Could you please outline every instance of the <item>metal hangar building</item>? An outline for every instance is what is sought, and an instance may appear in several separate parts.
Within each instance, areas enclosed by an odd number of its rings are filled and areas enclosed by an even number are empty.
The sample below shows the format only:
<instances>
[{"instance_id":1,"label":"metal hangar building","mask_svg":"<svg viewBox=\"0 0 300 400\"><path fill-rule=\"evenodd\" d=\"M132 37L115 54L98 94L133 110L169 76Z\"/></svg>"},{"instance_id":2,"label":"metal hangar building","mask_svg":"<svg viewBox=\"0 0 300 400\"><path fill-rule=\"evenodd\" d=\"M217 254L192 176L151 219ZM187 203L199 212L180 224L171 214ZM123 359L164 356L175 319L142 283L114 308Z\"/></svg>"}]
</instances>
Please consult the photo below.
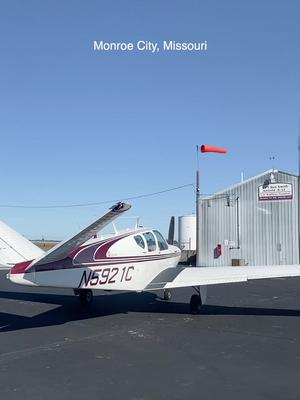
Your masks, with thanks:
<instances>
[{"instance_id":1,"label":"metal hangar building","mask_svg":"<svg viewBox=\"0 0 300 400\"><path fill-rule=\"evenodd\" d=\"M201 237L200 259L203 266L240 265L272 265L299 264L299 240L298 217L299 206L298 187L299 176L286 172L272 169L215 194L202 200L201 207L200 233Z\"/></svg>"}]
</instances>

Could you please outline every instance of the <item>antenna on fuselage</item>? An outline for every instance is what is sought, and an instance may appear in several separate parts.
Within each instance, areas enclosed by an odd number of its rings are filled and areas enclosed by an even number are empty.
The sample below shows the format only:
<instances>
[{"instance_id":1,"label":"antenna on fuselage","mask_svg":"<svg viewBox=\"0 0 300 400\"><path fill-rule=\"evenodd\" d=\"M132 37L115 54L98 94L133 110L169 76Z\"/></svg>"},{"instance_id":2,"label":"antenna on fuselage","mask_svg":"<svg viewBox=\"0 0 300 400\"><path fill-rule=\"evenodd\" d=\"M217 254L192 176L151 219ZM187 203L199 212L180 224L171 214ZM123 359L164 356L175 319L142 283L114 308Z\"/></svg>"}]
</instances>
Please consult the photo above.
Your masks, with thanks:
<instances>
[{"instance_id":1,"label":"antenna on fuselage","mask_svg":"<svg viewBox=\"0 0 300 400\"><path fill-rule=\"evenodd\" d=\"M136 219L135 230L136 230L140 227L139 222L140 224L140 217L137 217Z\"/></svg>"},{"instance_id":2,"label":"antenna on fuselage","mask_svg":"<svg viewBox=\"0 0 300 400\"><path fill-rule=\"evenodd\" d=\"M114 230L114 234L117 235L118 235L118 231L116 227L114 222L112 222L112 225Z\"/></svg>"}]
</instances>

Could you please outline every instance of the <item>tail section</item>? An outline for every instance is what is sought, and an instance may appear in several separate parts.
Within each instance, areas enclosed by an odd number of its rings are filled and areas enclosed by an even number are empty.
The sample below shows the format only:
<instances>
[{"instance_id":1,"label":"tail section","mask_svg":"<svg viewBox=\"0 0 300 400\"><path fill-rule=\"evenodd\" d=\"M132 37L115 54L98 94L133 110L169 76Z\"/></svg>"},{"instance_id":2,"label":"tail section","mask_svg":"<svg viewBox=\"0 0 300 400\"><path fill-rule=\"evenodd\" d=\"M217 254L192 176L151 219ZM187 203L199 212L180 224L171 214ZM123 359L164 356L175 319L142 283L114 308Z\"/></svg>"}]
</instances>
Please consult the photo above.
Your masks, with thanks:
<instances>
[{"instance_id":1,"label":"tail section","mask_svg":"<svg viewBox=\"0 0 300 400\"><path fill-rule=\"evenodd\" d=\"M9 268L14 265L21 262L34 259L42 255L43 251L27 239L4 223L5 222L0 221L0 268Z\"/></svg>"}]
</instances>

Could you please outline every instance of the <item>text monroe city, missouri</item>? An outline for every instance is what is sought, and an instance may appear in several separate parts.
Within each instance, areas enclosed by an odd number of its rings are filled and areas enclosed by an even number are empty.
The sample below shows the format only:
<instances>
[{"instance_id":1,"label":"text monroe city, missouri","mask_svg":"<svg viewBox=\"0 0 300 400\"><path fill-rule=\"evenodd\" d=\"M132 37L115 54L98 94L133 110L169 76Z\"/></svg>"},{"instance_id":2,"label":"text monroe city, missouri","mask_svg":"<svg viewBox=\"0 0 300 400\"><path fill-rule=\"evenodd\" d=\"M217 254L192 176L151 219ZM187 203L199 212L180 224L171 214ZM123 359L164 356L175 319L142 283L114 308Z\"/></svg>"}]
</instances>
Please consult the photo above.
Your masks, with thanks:
<instances>
[{"instance_id":1,"label":"text monroe city, missouri","mask_svg":"<svg viewBox=\"0 0 300 400\"><path fill-rule=\"evenodd\" d=\"M161 51L172 52L204 52L208 50L208 44L206 40L201 42L181 42L172 40L168 41L162 41L162 43L149 41L150 40L140 40L136 42L106 42L102 40L100 41L94 40L93 45L94 51L107 52L130 52L137 51L153 53L157 53Z\"/></svg>"}]
</instances>

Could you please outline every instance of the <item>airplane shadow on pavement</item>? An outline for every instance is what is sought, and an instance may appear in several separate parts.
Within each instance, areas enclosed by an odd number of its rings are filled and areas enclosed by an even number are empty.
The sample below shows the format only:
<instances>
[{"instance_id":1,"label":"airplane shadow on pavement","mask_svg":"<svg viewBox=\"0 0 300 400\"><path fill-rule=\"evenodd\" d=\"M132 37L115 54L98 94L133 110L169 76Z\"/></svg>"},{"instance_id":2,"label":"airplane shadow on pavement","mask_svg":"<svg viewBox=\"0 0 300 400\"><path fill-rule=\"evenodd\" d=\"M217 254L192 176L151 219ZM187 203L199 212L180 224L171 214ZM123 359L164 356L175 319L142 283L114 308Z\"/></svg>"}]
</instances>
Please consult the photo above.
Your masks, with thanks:
<instances>
[{"instance_id":1,"label":"airplane shadow on pavement","mask_svg":"<svg viewBox=\"0 0 300 400\"><path fill-rule=\"evenodd\" d=\"M15 292L0 291L0 299L16 300L22 302L28 302L39 303L41 308L36 310L36 315L31 317L2 312L0 312L0 332L15 331L25 329L58 325L64 324L70 322L111 315L131 312L162 313L189 314L189 303L181 303L173 301L168 302L164 301L155 293L123 293L99 295L94 296L93 304L87 308L80 306L78 297L67 295ZM239 316L243 315L256 316L269 316L300 317L300 310L268 308L209 305L203 305L200 316L203 315L226 315ZM43 304L51 304L59 306L49 310L43 311ZM18 308L17 302L15 305Z\"/></svg>"}]
</instances>

